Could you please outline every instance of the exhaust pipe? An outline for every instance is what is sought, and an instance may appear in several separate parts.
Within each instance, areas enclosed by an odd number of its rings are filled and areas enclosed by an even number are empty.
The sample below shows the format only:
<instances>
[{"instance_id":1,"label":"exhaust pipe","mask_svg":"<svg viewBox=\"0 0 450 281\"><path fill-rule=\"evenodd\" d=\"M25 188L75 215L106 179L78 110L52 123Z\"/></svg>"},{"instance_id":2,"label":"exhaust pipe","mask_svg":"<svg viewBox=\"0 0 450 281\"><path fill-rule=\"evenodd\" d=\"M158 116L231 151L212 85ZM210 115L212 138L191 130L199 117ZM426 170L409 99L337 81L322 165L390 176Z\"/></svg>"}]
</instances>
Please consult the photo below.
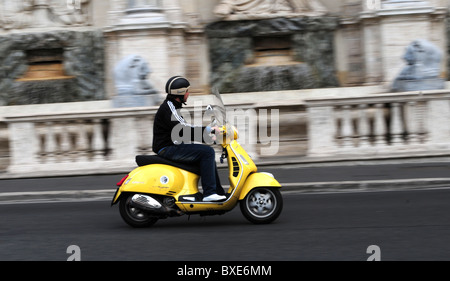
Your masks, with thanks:
<instances>
[{"instance_id":1,"label":"exhaust pipe","mask_svg":"<svg viewBox=\"0 0 450 281\"><path fill-rule=\"evenodd\" d=\"M159 216L165 217L170 216L180 216L184 214L182 211L166 206L162 205L159 201L148 195L140 194L136 194L131 197L130 205L134 207L153 214Z\"/></svg>"},{"instance_id":2,"label":"exhaust pipe","mask_svg":"<svg viewBox=\"0 0 450 281\"><path fill-rule=\"evenodd\" d=\"M136 207L144 210L153 211L161 209L162 207L161 203L155 199L147 195L140 194L136 194L132 197L131 201Z\"/></svg>"}]
</instances>

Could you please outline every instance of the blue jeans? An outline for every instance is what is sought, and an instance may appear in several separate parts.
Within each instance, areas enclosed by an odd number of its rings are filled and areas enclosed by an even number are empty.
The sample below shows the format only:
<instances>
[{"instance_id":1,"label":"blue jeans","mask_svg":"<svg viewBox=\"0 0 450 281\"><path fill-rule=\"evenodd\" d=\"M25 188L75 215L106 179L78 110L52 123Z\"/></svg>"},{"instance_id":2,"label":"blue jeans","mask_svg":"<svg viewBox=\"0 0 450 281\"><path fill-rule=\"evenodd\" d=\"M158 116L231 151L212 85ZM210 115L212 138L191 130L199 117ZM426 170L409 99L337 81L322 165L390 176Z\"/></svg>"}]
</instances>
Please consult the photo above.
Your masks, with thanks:
<instances>
[{"instance_id":1,"label":"blue jeans","mask_svg":"<svg viewBox=\"0 0 450 281\"><path fill-rule=\"evenodd\" d=\"M203 191L203 196L205 197L214 194L224 195L224 191L220 183L220 181L215 160L215 153L214 149L206 145L200 144L180 144L166 147L159 152L158 155L169 160L186 164L190 164L199 165L201 172L201 180Z\"/></svg>"}]
</instances>

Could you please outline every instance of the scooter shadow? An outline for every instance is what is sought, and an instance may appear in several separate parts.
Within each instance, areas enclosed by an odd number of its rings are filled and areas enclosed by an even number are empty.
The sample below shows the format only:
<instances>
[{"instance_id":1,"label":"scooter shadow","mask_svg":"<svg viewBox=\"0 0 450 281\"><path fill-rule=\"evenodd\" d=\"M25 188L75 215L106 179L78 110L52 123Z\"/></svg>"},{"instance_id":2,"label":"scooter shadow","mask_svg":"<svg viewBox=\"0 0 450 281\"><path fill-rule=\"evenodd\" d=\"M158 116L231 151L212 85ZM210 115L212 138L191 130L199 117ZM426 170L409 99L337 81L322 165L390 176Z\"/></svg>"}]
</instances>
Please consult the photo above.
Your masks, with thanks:
<instances>
[{"instance_id":1,"label":"scooter shadow","mask_svg":"<svg viewBox=\"0 0 450 281\"><path fill-rule=\"evenodd\" d=\"M165 219L161 219L157 221L154 225L140 229L169 229L182 228L186 229L197 228L226 228L235 227L256 226L245 219L241 214L239 210L234 210L222 215L207 216L193 215L185 215L178 217L172 217ZM126 228L131 229L139 229L128 226L123 220L118 222L122 224L116 226L122 229Z\"/></svg>"},{"instance_id":2,"label":"scooter shadow","mask_svg":"<svg viewBox=\"0 0 450 281\"><path fill-rule=\"evenodd\" d=\"M161 226L170 227L174 226L193 227L231 226L254 225L244 218L239 210L233 210L233 211L226 213L222 215L204 216L196 215L184 215L180 217L174 218L170 218L163 220L158 221L154 226Z\"/></svg>"}]
</instances>

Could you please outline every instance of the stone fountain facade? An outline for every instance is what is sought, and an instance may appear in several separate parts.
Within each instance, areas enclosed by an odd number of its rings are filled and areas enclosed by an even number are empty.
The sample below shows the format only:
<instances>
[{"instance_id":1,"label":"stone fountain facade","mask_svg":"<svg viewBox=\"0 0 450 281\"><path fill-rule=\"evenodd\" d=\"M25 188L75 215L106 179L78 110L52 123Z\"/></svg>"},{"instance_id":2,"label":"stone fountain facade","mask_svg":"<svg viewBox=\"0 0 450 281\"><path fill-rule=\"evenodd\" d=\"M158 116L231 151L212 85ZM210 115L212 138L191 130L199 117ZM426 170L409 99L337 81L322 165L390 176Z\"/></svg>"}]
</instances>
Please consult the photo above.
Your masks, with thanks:
<instances>
[{"instance_id":1,"label":"stone fountain facade","mask_svg":"<svg viewBox=\"0 0 450 281\"><path fill-rule=\"evenodd\" d=\"M240 21L221 21L207 26L206 33L209 39L211 66L211 85L218 87L223 93L288 90L332 87L338 86L334 64L334 32L338 24L337 18L329 17L297 17L295 18L280 18Z\"/></svg>"},{"instance_id":2,"label":"stone fountain facade","mask_svg":"<svg viewBox=\"0 0 450 281\"><path fill-rule=\"evenodd\" d=\"M0 3L1 18L0 25L1 29L0 40L0 105L20 105L99 100L105 98L104 83L104 38L101 30L90 27L90 22L88 10L89 0L82 0L71 3L59 1L4 1Z\"/></svg>"},{"instance_id":3,"label":"stone fountain facade","mask_svg":"<svg viewBox=\"0 0 450 281\"><path fill-rule=\"evenodd\" d=\"M104 42L102 33L98 31L71 31L62 30L31 33L23 33L0 37L3 47L0 51L0 102L4 105L15 105L38 104L99 100L105 98L104 83ZM32 75L31 70L33 66L46 73Z\"/></svg>"}]
</instances>

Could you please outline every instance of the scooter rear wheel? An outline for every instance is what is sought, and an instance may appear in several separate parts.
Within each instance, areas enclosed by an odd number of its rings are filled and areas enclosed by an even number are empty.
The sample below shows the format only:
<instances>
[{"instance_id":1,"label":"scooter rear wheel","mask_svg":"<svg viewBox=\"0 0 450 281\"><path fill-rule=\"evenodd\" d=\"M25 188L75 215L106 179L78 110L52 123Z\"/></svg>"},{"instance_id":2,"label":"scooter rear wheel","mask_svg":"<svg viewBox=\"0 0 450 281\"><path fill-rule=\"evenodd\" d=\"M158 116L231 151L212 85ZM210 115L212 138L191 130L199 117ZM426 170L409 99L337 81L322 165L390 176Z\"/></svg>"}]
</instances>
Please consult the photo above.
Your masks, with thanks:
<instances>
[{"instance_id":1,"label":"scooter rear wheel","mask_svg":"<svg viewBox=\"0 0 450 281\"><path fill-rule=\"evenodd\" d=\"M283 202L281 194L278 188L260 187L252 190L248 193L244 199L240 203L240 208L243 215L251 222L257 224L267 224L272 222L277 219L281 212L283 206Z\"/></svg>"},{"instance_id":2,"label":"scooter rear wheel","mask_svg":"<svg viewBox=\"0 0 450 281\"><path fill-rule=\"evenodd\" d=\"M127 194L120 200L119 207L120 214L124 221L129 225L133 227L138 228L148 227L154 224L158 221L158 218L150 216L145 212L137 208L133 207L130 203L131 199L134 194Z\"/></svg>"}]
</instances>

